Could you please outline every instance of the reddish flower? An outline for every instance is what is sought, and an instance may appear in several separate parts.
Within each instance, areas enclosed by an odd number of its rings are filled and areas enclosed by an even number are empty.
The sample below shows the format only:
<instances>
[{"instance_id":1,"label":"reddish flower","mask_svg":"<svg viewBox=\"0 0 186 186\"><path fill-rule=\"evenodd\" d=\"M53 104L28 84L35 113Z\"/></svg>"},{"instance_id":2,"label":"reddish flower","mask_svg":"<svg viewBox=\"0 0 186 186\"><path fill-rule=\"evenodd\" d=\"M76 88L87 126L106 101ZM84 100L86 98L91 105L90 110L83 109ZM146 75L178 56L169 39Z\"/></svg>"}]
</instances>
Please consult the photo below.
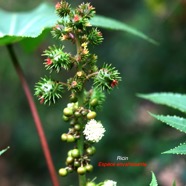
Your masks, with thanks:
<instances>
[{"instance_id":1,"label":"reddish flower","mask_svg":"<svg viewBox=\"0 0 186 186\"><path fill-rule=\"evenodd\" d=\"M76 22L80 20L79 16L77 14L73 16L75 17L73 18L74 22Z\"/></svg>"},{"instance_id":2,"label":"reddish flower","mask_svg":"<svg viewBox=\"0 0 186 186\"><path fill-rule=\"evenodd\" d=\"M51 59L49 58L48 57L45 61L47 62L44 64L48 65L51 65L53 63Z\"/></svg>"},{"instance_id":3,"label":"reddish flower","mask_svg":"<svg viewBox=\"0 0 186 186\"><path fill-rule=\"evenodd\" d=\"M57 10L61 8L61 5L59 1L55 6L55 7Z\"/></svg>"},{"instance_id":4,"label":"reddish flower","mask_svg":"<svg viewBox=\"0 0 186 186\"><path fill-rule=\"evenodd\" d=\"M43 104L44 102L44 98L42 97L40 97L40 104Z\"/></svg>"},{"instance_id":5,"label":"reddish flower","mask_svg":"<svg viewBox=\"0 0 186 186\"><path fill-rule=\"evenodd\" d=\"M111 87L114 88L118 83L118 81L117 80L113 80L111 83Z\"/></svg>"},{"instance_id":6,"label":"reddish flower","mask_svg":"<svg viewBox=\"0 0 186 186\"><path fill-rule=\"evenodd\" d=\"M77 83L76 81L72 81L71 86L74 87L78 84Z\"/></svg>"}]
</instances>

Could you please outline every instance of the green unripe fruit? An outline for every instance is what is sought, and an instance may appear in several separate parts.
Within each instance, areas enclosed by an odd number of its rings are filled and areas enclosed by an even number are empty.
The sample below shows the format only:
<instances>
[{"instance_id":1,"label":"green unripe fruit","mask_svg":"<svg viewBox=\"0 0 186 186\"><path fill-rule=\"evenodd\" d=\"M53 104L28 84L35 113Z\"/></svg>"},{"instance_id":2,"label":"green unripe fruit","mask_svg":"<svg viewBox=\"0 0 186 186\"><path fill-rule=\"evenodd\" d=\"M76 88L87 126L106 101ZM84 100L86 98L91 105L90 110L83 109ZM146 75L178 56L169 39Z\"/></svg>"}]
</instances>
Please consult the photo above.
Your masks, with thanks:
<instances>
[{"instance_id":1,"label":"green unripe fruit","mask_svg":"<svg viewBox=\"0 0 186 186\"><path fill-rule=\"evenodd\" d=\"M87 172L91 172L93 170L93 166L89 164L85 166Z\"/></svg>"},{"instance_id":2,"label":"green unripe fruit","mask_svg":"<svg viewBox=\"0 0 186 186\"><path fill-rule=\"evenodd\" d=\"M67 122L68 120L69 122L69 117L68 117L64 115L63 116L63 120Z\"/></svg>"},{"instance_id":3,"label":"green unripe fruit","mask_svg":"<svg viewBox=\"0 0 186 186\"><path fill-rule=\"evenodd\" d=\"M95 98L90 101L90 105L93 107L97 105L98 104L98 100L99 99Z\"/></svg>"},{"instance_id":4,"label":"green unripe fruit","mask_svg":"<svg viewBox=\"0 0 186 186\"><path fill-rule=\"evenodd\" d=\"M81 116L81 113L78 111L77 110L74 114L76 118L77 116L77 118Z\"/></svg>"},{"instance_id":5,"label":"green unripe fruit","mask_svg":"<svg viewBox=\"0 0 186 186\"><path fill-rule=\"evenodd\" d=\"M64 133L61 135L61 140L64 141L68 140L67 139L67 137L68 135Z\"/></svg>"},{"instance_id":6,"label":"green unripe fruit","mask_svg":"<svg viewBox=\"0 0 186 186\"><path fill-rule=\"evenodd\" d=\"M96 112L92 111L88 113L87 116L88 119L94 119L96 116L97 115Z\"/></svg>"},{"instance_id":7,"label":"green unripe fruit","mask_svg":"<svg viewBox=\"0 0 186 186\"><path fill-rule=\"evenodd\" d=\"M84 167L78 167L77 171L78 173L78 174L82 175L86 173L86 168Z\"/></svg>"},{"instance_id":8,"label":"green unripe fruit","mask_svg":"<svg viewBox=\"0 0 186 186\"><path fill-rule=\"evenodd\" d=\"M71 154L72 150L69 150L67 154L69 156L73 156Z\"/></svg>"},{"instance_id":9,"label":"green unripe fruit","mask_svg":"<svg viewBox=\"0 0 186 186\"><path fill-rule=\"evenodd\" d=\"M68 116L66 117L71 116L73 115L73 110L71 108L65 107L67 108L64 108L63 112L65 116Z\"/></svg>"},{"instance_id":10,"label":"green unripe fruit","mask_svg":"<svg viewBox=\"0 0 186 186\"><path fill-rule=\"evenodd\" d=\"M81 128L82 127L78 124L77 123L74 127L75 130L79 131Z\"/></svg>"},{"instance_id":11,"label":"green unripe fruit","mask_svg":"<svg viewBox=\"0 0 186 186\"><path fill-rule=\"evenodd\" d=\"M94 146L92 146L88 148L87 147L86 151L88 155L92 155L95 154L96 150Z\"/></svg>"},{"instance_id":12,"label":"green unripe fruit","mask_svg":"<svg viewBox=\"0 0 186 186\"><path fill-rule=\"evenodd\" d=\"M79 167L80 166L80 162L78 161L74 161L74 165L75 167Z\"/></svg>"},{"instance_id":13,"label":"green unripe fruit","mask_svg":"<svg viewBox=\"0 0 186 186\"><path fill-rule=\"evenodd\" d=\"M79 150L77 149L73 149L71 152L72 157L75 158L79 157L80 155Z\"/></svg>"},{"instance_id":14,"label":"green unripe fruit","mask_svg":"<svg viewBox=\"0 0 186 186\"><path fill-rule=\"evenodd\" d=\"M60 168L58 172L60 176L65 176L69 173L68 172L65 168L61 168L61 170Z\"/></svg>"},{"instance_id":15,"label":"green unripe fruit","mask_svg":"<svg viewBox=\"0 0 186 186\"><path fill-rule=\"evenodd\" d=\"M69 134L68 136L67 134L67 142L74 142L75 140L74 136L73 136Z\"/></svg>"},{"instance_id":16,"label":"green unripe fruit","mask_svg":"<svg viewBox=\"0 0 186 186\"><path fill-rule=\"evenodd\" d=\"M68 164L71 164L74 160L74 158L70 156L68 156L66 160L67 165Z\"/></svg>"},{"instance_id":17,"label":"green unripe fruit","mask_svg":"<svg viewBox=\"0 0 186 186\"><path fill-rule=\"evenodd\" d=\"M85 185L88 186L95 186L97 185L93 182L89 182Z\"/></svg>"}]
</instances>

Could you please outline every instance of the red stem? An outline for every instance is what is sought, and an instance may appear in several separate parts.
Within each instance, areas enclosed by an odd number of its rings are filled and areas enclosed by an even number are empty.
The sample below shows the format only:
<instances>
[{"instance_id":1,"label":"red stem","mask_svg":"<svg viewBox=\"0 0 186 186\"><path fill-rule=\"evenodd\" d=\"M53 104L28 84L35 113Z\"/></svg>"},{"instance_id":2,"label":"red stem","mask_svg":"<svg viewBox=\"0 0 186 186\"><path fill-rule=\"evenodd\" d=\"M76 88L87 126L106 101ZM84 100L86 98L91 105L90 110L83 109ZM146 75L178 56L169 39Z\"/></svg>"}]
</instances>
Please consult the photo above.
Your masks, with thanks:
<instances>
[{"instance_id":1,"label":"red stem","mask_svg":"<svg viewBox=\"0 0 186 186\"><path fill-rule=\"evenodd\" d=\"M59 186L59 182L58 181L56 172L54 166L51 156L50 152L45 135L43 130L41 121L36 107L30 90L25 78L24 74L19 64L16 56L12 46L10 43L8 46L7 44L7 48L9 52L12 62L21 82L23 88L29 105L31 111L35 124L39 137L44 155L46 160L47 164L50 174L53 185L54 186Z\"/></svg>"}]
</instances>

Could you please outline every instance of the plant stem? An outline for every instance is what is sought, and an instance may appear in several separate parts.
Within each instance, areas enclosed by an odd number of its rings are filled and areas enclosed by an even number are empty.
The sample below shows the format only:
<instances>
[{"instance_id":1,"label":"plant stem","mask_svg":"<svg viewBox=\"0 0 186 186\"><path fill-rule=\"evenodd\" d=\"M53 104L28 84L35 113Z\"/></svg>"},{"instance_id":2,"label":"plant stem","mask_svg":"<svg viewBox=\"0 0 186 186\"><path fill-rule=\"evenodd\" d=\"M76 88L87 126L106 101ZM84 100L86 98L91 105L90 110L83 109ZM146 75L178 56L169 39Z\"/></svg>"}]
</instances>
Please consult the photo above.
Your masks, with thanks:
<instances>
[{"instance_id":1,"label":"plant stem","mask_svg":"<svg viewBox=\"0 0 186 186\"><path fill-rule=\"evenodd\" d=\"M80 155L82 156L84 152L84 137L82 131L83 131L82 127L83 121L81 118L80 121L79 121L81 125L81 129L80 133L81 133L80 139L78 139L77 144L78 150L80 151ZM82 91L77 94L78 102L78 104L80 107L83 106L84 92L84 88ZM86 184L86 175L79 175L79 186L85 186Z\"/></svg>"},{"instance_id":2,"label":"plant stem","mask_svg":"<svg viewBox=\"0 0 186 186\"><path fill-rule=\"evenodd\" d=\"M51 180L53 184L53 186L59 186L59 184L56 172L54 166L51 156L50 152L45 135L43 130L41 121L36 107L30 90L25 78L24 74L20 66L17 58L13 48L11 44L7 45L7 48L13 64L18 76L20 80L24 91L30 108L35 124L39 137L44 155L47 163L48 168L51 178Z\"/></svg>"}]
</instances>

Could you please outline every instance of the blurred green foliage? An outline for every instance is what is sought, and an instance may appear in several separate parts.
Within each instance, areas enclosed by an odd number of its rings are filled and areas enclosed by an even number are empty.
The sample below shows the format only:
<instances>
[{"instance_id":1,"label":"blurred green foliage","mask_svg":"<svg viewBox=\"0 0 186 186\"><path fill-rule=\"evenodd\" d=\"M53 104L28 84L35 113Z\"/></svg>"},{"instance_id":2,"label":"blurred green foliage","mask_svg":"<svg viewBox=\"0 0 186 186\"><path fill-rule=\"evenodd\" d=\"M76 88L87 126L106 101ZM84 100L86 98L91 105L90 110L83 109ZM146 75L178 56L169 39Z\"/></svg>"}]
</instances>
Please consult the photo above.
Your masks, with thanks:
<instances>
[{"instance_id":1,"label":"blurred green foliage","mask_svg":"<svg viewBox=\"0 0 186 186\"><path fill-rule=\"evenodd\" d=\"M128 34L117 32L103 30L104 38L103 44L95 49L98 54L100 62L100 66L105 62L113 63L119 70L122 75L122 81L117 89L107 96L107 101L104 105L103 110L98 115L107 130L106 134L102 141L97 145L97 152L93 159L93 163L96 171L88 175L91 179L98 175L97 182L107 179L117 180L118 185L135 186L140 186L149 185L151 178L151 169L156 173L159 184L164 186L168 185L162 175L166 175L168 169L173 177L167 176L172 183L174 179L182 184L186 182L186 172L183 167L185 164L184 157L178 156L159 154L164 150L180 144L184 140L184 135L179 133L148 116L147 111L153 111L153 113L167 113L171 114L172 110L166 110L162 107L158 107L136 97L136 93L160 92L161 91L186 93L186 73L186 54L185 50L186 46L186 5L185 1L164 0L158 1L142 0L138 1L124 0L117 0L108 2L107 0L97 1L91 0L92 4L96 7L98 14L112 17L125 22L140 30L160 42L160 46L155 46L133 36ZM34 124L29 109L26 99L5 47L0 47L1 64L0 71L0 95L1 99L0 116L0 150L7 146L11 147L0 159L0 185L6 183L11 186L25 184L47 186L51 185L48 172ZM68 97L64 97L60 102L53 106L49 107L37 104L43 123L56 168L57 169L62 166L65 158L64 153L66 153L68 146L60 141L60 135L65 131L67 127L61 119L63 107L68 103ZM17 54L33 94L34 84L45 74L41 54L48 46L55 43L50 34L46 34L46 36L38 47L32 52L26 52L20 43L14 45ZM10 0L0 2L0 7L8 10L15 11L28 10L40 4L41 0L30 0L26 1L20 0L15 1ZM105 168L97 166L98 162L117 162L116 158L119 156L128 156L130 162L143 162L147 163L147 167L109 167ZM68 185L75 184L77 178L72 175L72 179L66 178L60 178L61 185ZM181 173L174 172L174 166L180 165ZM70 3L77 4L82 1L69 1ZM73 46L69 45L67 50L73 50ZM49 2L55 4L56 1L49 0L45 2Z\"/></svg>"}]
</instances>

